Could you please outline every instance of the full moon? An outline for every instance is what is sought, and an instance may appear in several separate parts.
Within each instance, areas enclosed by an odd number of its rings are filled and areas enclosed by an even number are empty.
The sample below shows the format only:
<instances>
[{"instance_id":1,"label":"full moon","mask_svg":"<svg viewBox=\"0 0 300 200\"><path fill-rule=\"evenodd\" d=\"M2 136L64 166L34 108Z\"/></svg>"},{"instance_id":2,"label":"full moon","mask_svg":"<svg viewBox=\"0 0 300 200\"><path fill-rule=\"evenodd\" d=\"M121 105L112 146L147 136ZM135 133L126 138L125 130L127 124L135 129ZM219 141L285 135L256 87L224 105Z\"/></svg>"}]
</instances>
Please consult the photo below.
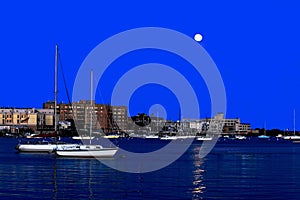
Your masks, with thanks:
<instances>
[{"instance_id":1,"label":"full moon","mask_svg":"<svg viewBox=\"0 0 300 200\"><path fill-rule=\"evenodd\" d=\"M201 34L195 34L194 36L194 40L198 42L202 41L203 37Z\"/></svg>"}]
</instances>

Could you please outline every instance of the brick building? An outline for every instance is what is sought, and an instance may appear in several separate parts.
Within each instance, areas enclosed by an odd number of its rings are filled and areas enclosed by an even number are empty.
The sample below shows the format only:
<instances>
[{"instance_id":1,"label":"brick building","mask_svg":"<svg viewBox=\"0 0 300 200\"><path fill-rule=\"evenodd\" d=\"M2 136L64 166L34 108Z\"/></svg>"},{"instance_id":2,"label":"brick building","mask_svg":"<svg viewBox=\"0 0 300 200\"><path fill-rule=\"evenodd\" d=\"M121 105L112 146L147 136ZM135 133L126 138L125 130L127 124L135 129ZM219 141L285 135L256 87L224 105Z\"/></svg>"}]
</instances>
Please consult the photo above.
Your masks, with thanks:
<instances>
[{"instance_id":1,"label":"brick building","mask_svg":"<svg viewBox=\"0 0 300 200\"><path fill-rule=\"evenodd\" d=\"M127 114L128 110L126 106L112 106L104 104L98 104L93 101L91 106L91 100L81 100L78 102L73 102L72 105L68 104L62 103L57 104L57 115L59 116L59 120L63 120L74 119L77 130L85 130L89 129L91 121L91 115L92 117L92 126L93 130L97 131L101 131L107 132L114 131L118 129L125 130L127 129L128 116ZM48 101L43 104L43 108L54 109L54 101Z\"/></svg>"}]
</instances>

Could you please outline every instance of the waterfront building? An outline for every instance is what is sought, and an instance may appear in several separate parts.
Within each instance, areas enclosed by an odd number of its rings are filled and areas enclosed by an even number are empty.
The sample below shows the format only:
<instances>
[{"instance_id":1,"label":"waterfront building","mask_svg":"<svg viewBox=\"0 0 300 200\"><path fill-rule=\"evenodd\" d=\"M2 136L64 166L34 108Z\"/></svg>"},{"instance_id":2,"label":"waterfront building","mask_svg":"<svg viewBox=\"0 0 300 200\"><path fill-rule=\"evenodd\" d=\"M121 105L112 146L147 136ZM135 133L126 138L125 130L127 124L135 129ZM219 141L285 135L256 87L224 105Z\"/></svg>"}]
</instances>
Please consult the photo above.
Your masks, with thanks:
<instances>
[{"instance_id":1,"label":"waterfront building","mask_svg":"<svg viewBox=\"0 0 300 200\"><path fill-rule=\"evenodd\" d=\"M73 119L75 120L77 130L88 131L90 125L91 115L92 117L92 127L95 132L99 131L110 132L115 131L120 129L123 130L127 130L128 118L128 110L126 106L112 106L104 104L97 104L94 100L91 107L91 100L81 100L77 102L73 102L70 106L70 104L61 103L57 104L57 115L59 115L59 120L64 121L64 120ZM43 108L47 108L54 109L54 101L49 101L43 104Z\"/></svg>"},{"instance_id":2,"label":"waterfront building","mask_svg":"<svg viewBox=\"0 0 300 200\"><path fill-rule=\"evenodd\" d=\"M60 103L58 104L57 105L57 112L58 120L62 120L73 119L72 106L69 104L64 103ZM43 104L43 108L46 109L53 109L54 111L54 101L48 101L44 103Z\"/></svg>"},{"instance_id":3,"label":"waterfront building","mask_svg":"<svg viewBox=\"0 0 300 200\"><path fill-rule=\"evenodd\" d=\"M253 131L251 129L251 124L249 123L239 123L241 124L237 124L236 131L237 134L247 134Z\"/></svg>"},{"instance_id":4,"label":"waterfront building","mask_svg":"<svg viewBox=\"0 0 300 200\"><path fill-rule=\"evenodd\" d=\"M203 128L205 127L206 121L202 119L183 118L182 119L182 120L181 124L182 128L185 132L189 132L194 134L195 133L201 133Z\"/></svg>"},{"instance_id":5,"label":"waterfront building","mask_svg":"<svg viewBox=\"0 0 300 200\"><path fill-rule=\"evenodd\" d=\"M101 129L102 131L107 132L108 129L109 131L110 126L110 122L108 113L109 111L109 105L101 104L95 104L96 108L97 122L97 129Z\"/></svg>"},{"instance_id":6,"label":"waterfront building","mask_svg":"<svg viewBox=\"0 0 300 200\"><path fill-rule=\"evenodd\" d=\"M82 131L88 131L90 127L90 126L92 120L92 126L93 130L97 129L98 128L97 125L98 125L97 120L97 106L95 105L95 101L92 101L92 106L90 100L79 100L81 101L72 103L73 115L76 125L77 130Z\"/></svg>"},{"instance_id":7,"label":"waterfront building","mask_svg":"<svg viewBox=\"0 0 300 200\"><path fill-rule=\"evenodd\" d=\"M160 130L161 132L161 130L165 124L167 120L162 117L154 116L154 114L151 114L150 116L151 120L150 127L151 132L157 132L157 134Z\"/></svg>"},{"instance_id":8,"label":"waterfront building","mask_svg":"<svg viewBox=\"0 0 300 200\"><path fill-rule=\"evenodd\" d=\"M37 130L44 129L48 129L53 127L53 110L51 109L46 109L24 108L0 108L0 129L9 129L10 132L15 133L19 133L21 128L22 129L30 129L34 131Z\"/></svg>"},{"instance_id":9,"label":"waterfront building","mask_svg":"<svg viewBox=\"0 0 300 200\"><path fill-rule=\"evenodd\" d=\"M113 121L111 122L113 127L124 131L128 130L128 110L127 106L110 106L109 112L110 111L109 115ZM117 127L114 127L115 126Z\"/></svg>"},{"instance_id":10,"label":"waterfront building","mask_svg":"<svg viewBox=\"0 0 300 200\"><path fill-rule=\"evenodd\" d=\"M251 132L251 127L250 123L241 123L241 119L239 118L225 118L224 120L224 115L223 113L218 113L215 117L215 119L222 119L223 117L224 121L223 132L223 133L228 134L247 134Z\"/></svg>"},{"instance_id":11,"label":"waterfront building","mask_svg":"<svg viewBox=\"0 0 300 200\"><path fill-rule=\"evenodd\" d=\"M127 129L128 131L136 134L149 135L154 135L159 133L165 125L166 121L167 120L162 117L154 116L153 112L150 116L149 115L150 119L149 121L147 118L140 118L141 117L144 115L144 116L148 116L147 114L143 113L138 113L138 114L134 116L128 117L127 125ZM144 125L135 119L139 119L137 118L143 119L141 120L146 119L147 121Z\"/></svg>"},{"instance_id":12,"label":"waterfront building","mask_svg":"<svg viewBox=\"0 0 300 200\"><path fill-rule=\"evenodd\" d=\"M221 131L225 134L247 134L251 132L251 127L250 123L241 123L241 122L240 118L224 118L224 114L222 113L218 113L214 118L196 119L183 118L182 122L185 129L186 130L192 131L196 131L197 133L201 133L207 131L209 125L209 121L213 119L214 120L223 120L223 131Z\"/></svg>"}]
</instances>

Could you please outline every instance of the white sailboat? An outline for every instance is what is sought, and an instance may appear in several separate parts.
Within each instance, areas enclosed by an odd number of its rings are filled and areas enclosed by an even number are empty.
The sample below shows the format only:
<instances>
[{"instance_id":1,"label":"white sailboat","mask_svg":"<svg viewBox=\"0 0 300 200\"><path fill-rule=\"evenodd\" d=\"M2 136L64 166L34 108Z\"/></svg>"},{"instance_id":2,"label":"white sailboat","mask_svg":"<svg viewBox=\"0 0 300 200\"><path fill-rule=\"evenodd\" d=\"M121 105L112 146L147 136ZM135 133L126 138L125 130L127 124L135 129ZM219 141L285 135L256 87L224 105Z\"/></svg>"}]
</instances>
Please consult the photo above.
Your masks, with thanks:
<instances>
[{"instance_id":1,"label":"white sailboat","mask_svg":"<svg viewBox=\"0 0 300 200\"><path fill-rule=\"evenodd\" d=\"M159 139L159 136L157 135L147 135L146 134L145 139Z\"/></svg>"},{"instance_id":2,"label":"white sailboat","mask_svg":"<svg viewBox=\"0 0 300 200\"><path fill-rule=\"evenodd\" d=\"M77 140L85 140L94 139L94 137L86 136L73 136L72 139Z\"/></svg>"},{"instance_id":3,"label":"white sailboat","mask_svg":"<svg viewBox=\"0 0 300 200\"><path fill-rule=\"evenodd\" d=\"M58 156L65 157L73 157L84 158L95 157L100 158L98 157L104 158L109 157L113 157L116 153L118 149L116 148L105 148L100 145L79 145L75 147L64 147L60 148L55 151Z\"/></svg>"},{"instance_id":4,"label":"white sailboat","mask_svg":"<svg viewBox=\"0 0 300 200\"><path fill-rule=\"evenodd\" d=\"M265 120L264 127L264 135L260 135L256 138L261 139L270 139L270 136L267 136L266 133L266 122Z\"/></svg>"},{"instance_id":5,"label":"white sailboat","mask_svg":"<svg viewBox=\"0 0 300 200\"><path fill-rule=\"evenodd\" d=\"M67 147L57 148L55 152L58 156L67 157L83 157L81 158L90 157L113 157L116 153L118 150L118 148L104 148L103 146L99 145L92 145L91 143L92 127L93 105L92 101L93 97L93 72L91 69L90 78L90 104L91 108L90 117L90 136L89 144L77 145L79 146L71 147Z\"/></svg>"},{"instance_id":6,"label":"white sailboat","mask_svg":"<svg viewBox=\"0 0 300 200\"><path fill-rule=\"evenodd\" d=\"M239 140L243 140L247 139L247 137L242 135L236 135L235 138Z\"/></svg>"},{"instance_id":7,"label":"white sailboat","mask_svg":"<svg viewBox=\"0 0 300 200\"><path fill-rule=\"evenodd\" d=\"M78 144L69 144L58 141L48 141L45 140L41 141L28 141L25 143L19 143L15 148L20 152L40 152L38 153L44 152L46 153L53 152L55 149L65 147L69 147L69 148L78 146ZM55 65L54 82L55 82L54 87L54 126L55 128L54 133L57 133L57 115L56 117L57 110L56 112L57 106L57 89L58 69L58 45L56 45L55 61Z\"/></svg>"},{"instance_id":8,"label":"white sailboat","mask_svg":"<svg viewBox=\"0 0 300 200\"><path fill-rule=\"evenodd\" d=\"M296 119L295 108L294 111L294 119L293 123L294 121L294 126L293 135L291 136L284 136L283 138L287 140L298 141L300 142L300 136L297 136L296 133Z\"/></svg>"},{"instance_id":9,"label":"white sailboat","mask_svg":"<svg viewBox=\"0 0 300 200\"><path fill-rule=\"evenodd\" d=\"M167 135L159 138L162 140L177 140L177 137L175 136L169 136Z\"/></svg>"},{"instance_id":10,"label":"white sailboat","mask_svg":"<svg viewBox=\"0 0 300 200\"><path fill-rule=\"evenodd\" d=\"M203 136L200 136L196 137L196 140L201 141L209 141L213 139L212 137Z\"/></svg>"},{"instance_id":11,"label":"white sailboat","mask_svg":"<svg viewBox=\"0 0 300 200\"><path fill-rule=\"evenodd\" d=\"M54 151L55 149L60 148L74 148L78 146L78 144L69 144L56 142L42 141L37 141L39 142L30 143L18 144L16 147L17 150L21 152L25 152L40 153L50 153Z\"/></svg>"}]
</instances>

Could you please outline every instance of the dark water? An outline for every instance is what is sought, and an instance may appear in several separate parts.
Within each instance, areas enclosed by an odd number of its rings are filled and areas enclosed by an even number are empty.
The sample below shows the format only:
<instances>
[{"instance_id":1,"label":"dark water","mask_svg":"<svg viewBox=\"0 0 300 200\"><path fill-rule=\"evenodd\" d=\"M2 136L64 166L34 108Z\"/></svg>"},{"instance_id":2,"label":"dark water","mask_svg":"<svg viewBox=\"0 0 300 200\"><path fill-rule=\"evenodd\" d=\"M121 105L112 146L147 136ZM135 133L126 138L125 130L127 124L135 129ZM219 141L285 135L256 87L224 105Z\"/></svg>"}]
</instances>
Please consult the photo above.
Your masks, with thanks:
<instances>
[{"instance_id":1,"label":"dark water","mask_svg":"<svg viewBox=\"0 0 300 200\"><path fill-rule=\"evenodd\" d=\"M94 159L73 159L57 158L52 154L38 154L18 153L13 149L18 140L10 138L0 138L0 199L300 199L300 144L293 144L289 142L248 140L244 141L225 141L218 143L210 154L202 160L198 156L200 142L194 142L185 154L178 160L167 167L157 171L141 174L134 174L117 171L106 166ZM161 143L150 140L130 140L119 141L120 145L125 145L130 149L155 146L160 146ZM118 158L109 162L119 162Z\"/></svg>"}]
</instances>

